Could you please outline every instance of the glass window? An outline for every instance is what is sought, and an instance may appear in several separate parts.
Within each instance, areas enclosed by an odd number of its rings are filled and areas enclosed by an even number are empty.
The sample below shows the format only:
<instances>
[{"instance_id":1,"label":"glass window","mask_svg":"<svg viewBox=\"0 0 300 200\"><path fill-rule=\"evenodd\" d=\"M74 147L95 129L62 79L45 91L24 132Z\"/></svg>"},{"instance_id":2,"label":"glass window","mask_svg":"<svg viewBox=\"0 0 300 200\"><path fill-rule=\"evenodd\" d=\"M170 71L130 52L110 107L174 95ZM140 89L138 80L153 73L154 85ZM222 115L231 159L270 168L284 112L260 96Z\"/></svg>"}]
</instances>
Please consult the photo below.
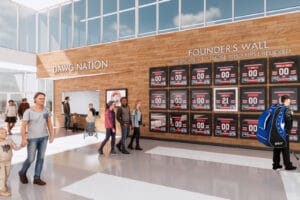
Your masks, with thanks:
<instances>
[{"instance_id":1,"label":"glass window","mask_svg":"<svg viewBox=\"0 0 300 200\"><path fill-rule=\"evenodd\" d=\"M117 0L103 0L103 14L105 14L117 12Z\"/></svg>"},{"instance_id":2,"label":"glass window","mask_svg":"<svg viewBox=\"0 0 300 200\"><path fill-rule=\"evenodd\" d=\"M119 31L120 39L125 39L134 38L135 36L135 11L133 10L131 11L129 11L120 13L120 20Z\"/></svg>"},{"instance_id":3,"label":"glass window","mask_svg":"<svg viewBox=\"0 0 300 200\"><path fill-rule=\"evenodd\" d=\"M139 0L139 5L142 5L156 2L156 0Z\"/></svg>"},{"instance_id":4,"label":"glass window","mask_svg":"<svg viewBox=\"0 0 300 200\"><path fill-rule=\"evenodd\" d=\"M34 53L36 52L36 46L35 48L36 41L35 43L36 35L36 22L35 13L37 13L33 10L25 7L20 7L19 18L19 44L20 44L19 48L22 52L23 51Z\"/></svg>"},{"instance_id":5,"label":"glass window","mask_svg":"<svg viewBox=\"0 0 300 200\"><path fill-rule=\"evenodd\" d=\"M72 47L72 10L72 5L70 4L68 4L61 7L61 49L68 49Z\"/></svg>"},{"instance_id":6,"label":"glass window","mask_svg":"<svg viewBox=\"0 0 300 200\"><path fill-rule=\"evenodd\" d=\"M80 47L85 45L86 43L86 15L85 8L86 2L85 0L81 0L74 3L74 47Z\"/></svg>"},{"instance_id":7,"label":"glass window","mask_svg":"<svg viewBox=\"0 0 300 200\"><path fill-rule=\"evenodd\" d=\"M246 19L252 18L259 17L264 15L264 0L255 0L249 1L239 0L235 0L235 6L234 4L235 13L234 11L235 19L235 20Z\"/></svg>"},{"instance_id":8,"label":"glass window","mask_svg":"<svg viewBox=\"0 0 300 200\"><path fill-rule=\"evenodd\" d=\"M47 16L48 12L46 11L45 11L38 14L38 52L41 53L48 52L48 23Z\"/></svg>"},{"instance_id":9,"label":"glass window","mask_svg":"<svg viewBox=\"0 0 300 200\"><path fill-rule=\"evenodd\" d=\"M89 0L88 3L88 25L88 45L96 44L100 43L100 28L101 30L100 21L100 11L101 9L100 0Z\"/></svg>"},{"instance_id":10,"label":"glass window","mask_svg":"<svg viewBox=\"0 0 300 200\"><path fill-rule=\"evenodd\" d=\"M232 0L208 0L210 1L206 1L206 10L205 17L207 25L211 25L221 23L231 22L232 20Z\"/></svg>"},{"instance_id":11,"label":"glass window","mask_svg":"<svg viewBox=\"0 0 300 200\"><path fill-rule=\"evenodd\" d=\"M289 11L299 10L300 8L300 1L298 0L283 0L285 1L279 0L267 0L267 13L270 14L283 13Z\"/></svg>"},{"instance_id":12,"label":"glass window","mask_svg":"<svg viewBox=\"0 0 300 200\"><path fill-rule=\"evenodd\" d=\"M16 49L17 47L17 42L16 44L17 38L17 6L16 4L11 2L12 1L2 1L4 0L0 1L0 11L1 9L0 16L0 42L0 46L7 47L7 48Z\"/></svg>"},{"instance_id":13,"label":"glass window","mask_svg":"<svg viewBox=\"0 0 300 200\"><path fill-rule=\"evenodd\" d=\"M179 13L178 6L178 0L172 0L170 1L164 1L161 3L159 3L159 32L167 32L174 31L178 30L178 24L175 23L175 19L178 18Z\"/></svg>"},{"instance_id":14,"label":"glass window","mask_svg":"<svg viewBox=\"0 0 300 200\"><path fill-rule=\"evenodd\" d=\"M50 51L60 50L59 41L59 8L56 8L49 11L49 35Z\"/></svg>"},{"instance_id":15,"label":"glass window","mask_svg":"<svg viewBox=\"0 0 300 200\"><path fill-rule=\"evenodd\" d=\"M141 36L152 35L156 33L156 7L157 6L154 5L150 6L139 8L139 31L138 35Z\"/></svg>"},{"instance_id":16,"label":"glass window","mask_svg":"<svg viewBox=\"0 0 300 200\"><path fill-rule=\"evenodd\" d=\"M188 28L203 26L204 18L204 4L203 0L187 0L185 1L181 1L181 26L183 29ZM175 22L178 26L179 24L179 19L177 16L175 19Z\"/></svg>"},{"instance_id":17,"label":"glass window","mask_svg":"<svg viewBox=\"0 0 300 200\"><path fill-rule=\"evenodd\" d=\"M135 0L120 0L119 2L120 6L119 4L120 8L120 10L123 10L133 8L135 7Z\"/></svg>"},{"instance_id":18,"label":"glass window","mask_svg":"<svg viewBox=\"0 0 300 200\"><path fill-rule=\"evenodd\" d=\"M103 22L103 40L102 40L105 44L105 42L109 42L116 41L117 39L117 27L118 29L117 20L117 15L109 15L111 16L104 17Z\"/></svg>"}]
</instances>

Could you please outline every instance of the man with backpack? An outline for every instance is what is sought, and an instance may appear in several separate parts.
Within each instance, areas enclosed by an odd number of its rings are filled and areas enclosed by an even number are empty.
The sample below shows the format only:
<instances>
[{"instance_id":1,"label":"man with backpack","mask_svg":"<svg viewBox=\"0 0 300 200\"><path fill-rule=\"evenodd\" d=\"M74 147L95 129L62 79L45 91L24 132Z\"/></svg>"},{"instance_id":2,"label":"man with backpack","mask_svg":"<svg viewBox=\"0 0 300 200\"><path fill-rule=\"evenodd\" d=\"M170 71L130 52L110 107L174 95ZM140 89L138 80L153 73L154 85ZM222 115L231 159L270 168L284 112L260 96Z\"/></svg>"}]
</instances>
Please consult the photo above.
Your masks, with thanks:
<instances>
[{"instance_id":1,"label":"man with backpack","mask_svg":"<svg viewBox=\"0 0 300 200\"><path fill-rule=\"evenodd\" d=\"M286 133L285 141L286 139L286 144L284 147L280 148L275 148L274 146L273 153L273 170L276 170L282 168L280 164L280 153L282 152L285 168L287 170L295 170L296 168L292 163L290 160L289 140L289 135L292 128L292 122L293 124L292 117L292 110L289 108L291 100L289 96L285 95L282 95L280 99L282 105L280 106L284 106L287 108L286 109L283 116L285 125L284 129ZM276 128L276 123L273 123L272 126L271 134L278 134L278 128ZM279 115L275 116L278 117Z\"/></svg>"}]
</instances>

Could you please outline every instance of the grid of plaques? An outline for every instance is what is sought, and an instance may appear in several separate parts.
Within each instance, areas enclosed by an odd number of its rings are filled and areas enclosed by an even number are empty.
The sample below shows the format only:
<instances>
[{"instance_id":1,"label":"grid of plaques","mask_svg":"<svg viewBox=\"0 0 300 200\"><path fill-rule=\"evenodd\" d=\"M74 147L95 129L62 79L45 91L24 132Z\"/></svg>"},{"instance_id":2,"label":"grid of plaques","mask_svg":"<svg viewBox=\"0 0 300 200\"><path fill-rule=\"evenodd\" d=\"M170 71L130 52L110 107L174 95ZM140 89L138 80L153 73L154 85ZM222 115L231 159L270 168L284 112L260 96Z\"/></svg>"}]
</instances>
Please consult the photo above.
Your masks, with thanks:
<instances>
[{"instance_id":1,"label":"grid of plaques","mask_svg":"<svg viewBox=\"0 0 300 200\"><path fill-rule=\"evenodd\" d=\"M256 139L257 125L259 115L271 105L279 103L281 95L289 95L291 98L291 108L294 114L293 128L290 135L291 142L300 142L298 125L300 122L300 92L298 88L300 77L300 56L288 56L286 57L264 58L234 61L218 62L196 64L164 67L156 67L150 68L149 77L149 96L150 120L151 122L150 131L155 132L222 137L249 139Z\"/></svg>"}]
</instances>

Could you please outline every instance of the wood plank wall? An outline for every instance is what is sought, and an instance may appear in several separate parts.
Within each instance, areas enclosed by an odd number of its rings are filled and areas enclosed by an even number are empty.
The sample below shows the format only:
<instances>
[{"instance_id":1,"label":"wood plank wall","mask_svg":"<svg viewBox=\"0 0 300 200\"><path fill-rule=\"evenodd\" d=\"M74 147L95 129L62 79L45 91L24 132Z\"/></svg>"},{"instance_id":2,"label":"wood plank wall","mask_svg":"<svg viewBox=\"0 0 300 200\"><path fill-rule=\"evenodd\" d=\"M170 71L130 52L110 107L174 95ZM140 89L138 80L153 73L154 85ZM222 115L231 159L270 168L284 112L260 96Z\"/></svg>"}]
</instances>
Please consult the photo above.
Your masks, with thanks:
<instances>
[{"instance_id":1,"label":"wood plank wall","mask_svg":"<svg viewBox=\"0 0 300 200\"><path fill-rule=\"evenodd\" d=\"M250 54L258 50L243 50L239 48L238 52L241 57L237 60L246 59L261 58L283 56L283 54L290 55L300 55L300 12L283 15L259 19L209 27L137 39L98 45L37 55L38 78L51 78L58 79L54 81L54 124L57 126L63 126L63 115L61 115L61 106L62 92L67 91L92 90L100 90L100 103L101 107L100 114L104 116L105 92L106 89L120 88L127 88L130 107L133 107L135 99L142 99L143 118L146 125L142 130L142 135L148 137L177 140L232 145L252 147L264 147L255 140L249 140L237 138L226 138L210 136L197 136L163 133L154 133L149 131L149 68L153 67L168 66L175 66L181 64L190 64L206 62L212 62L211 57L207 56L203 58L198 56L188 56L188 49L205 48L226 45L231 45L235 44L239 46L245 43L267 41L267 48L262 49L276 54L266 56L262 54L254 56ZM53 67L64 64L79 63L85 62L90 60L104 60L108 61L108 66L100 70L89 70L60 73L54 73ZM215 61L221 61L232 60L233 51L229 51L221 54L226 57L216 59ZM104 131L104 120L102 116L100 120L100 129ZM300 143L297 144L293 143L292 148L296 150L300 150ZM93 76L70 78L75 75L87 75L94 74ZM274 50L286 50L284 53ZM66 79L59 79L63 77L69 77Z\"/></svg>"}]
</instances>

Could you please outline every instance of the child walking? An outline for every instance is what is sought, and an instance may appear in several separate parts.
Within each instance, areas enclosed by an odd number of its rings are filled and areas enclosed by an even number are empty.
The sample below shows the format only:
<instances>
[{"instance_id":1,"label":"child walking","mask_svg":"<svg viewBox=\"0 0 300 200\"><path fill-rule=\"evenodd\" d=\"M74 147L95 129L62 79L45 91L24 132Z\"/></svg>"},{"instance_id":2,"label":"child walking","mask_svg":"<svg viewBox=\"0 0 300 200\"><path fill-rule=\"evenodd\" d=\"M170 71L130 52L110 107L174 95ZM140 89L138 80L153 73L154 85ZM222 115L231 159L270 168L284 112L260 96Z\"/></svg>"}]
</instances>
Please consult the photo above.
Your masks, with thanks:
<instances>
[{"instance_id":1,"label":"child walking","mask_svg":"<svg viewBox=\"0 0 300 200\"><path fill-rule=\"evenodd\" d=\"M7 182L10 171L11 165L11 161L13 153L12 154L12 149L17 150L18 150L22 147L21 146L17 146L11 139L7 139L7 133L6 129L2 128L0 128L0 196L10 196L11 194L8 190L7 186Z\"/></svg>"}]
</instances>

